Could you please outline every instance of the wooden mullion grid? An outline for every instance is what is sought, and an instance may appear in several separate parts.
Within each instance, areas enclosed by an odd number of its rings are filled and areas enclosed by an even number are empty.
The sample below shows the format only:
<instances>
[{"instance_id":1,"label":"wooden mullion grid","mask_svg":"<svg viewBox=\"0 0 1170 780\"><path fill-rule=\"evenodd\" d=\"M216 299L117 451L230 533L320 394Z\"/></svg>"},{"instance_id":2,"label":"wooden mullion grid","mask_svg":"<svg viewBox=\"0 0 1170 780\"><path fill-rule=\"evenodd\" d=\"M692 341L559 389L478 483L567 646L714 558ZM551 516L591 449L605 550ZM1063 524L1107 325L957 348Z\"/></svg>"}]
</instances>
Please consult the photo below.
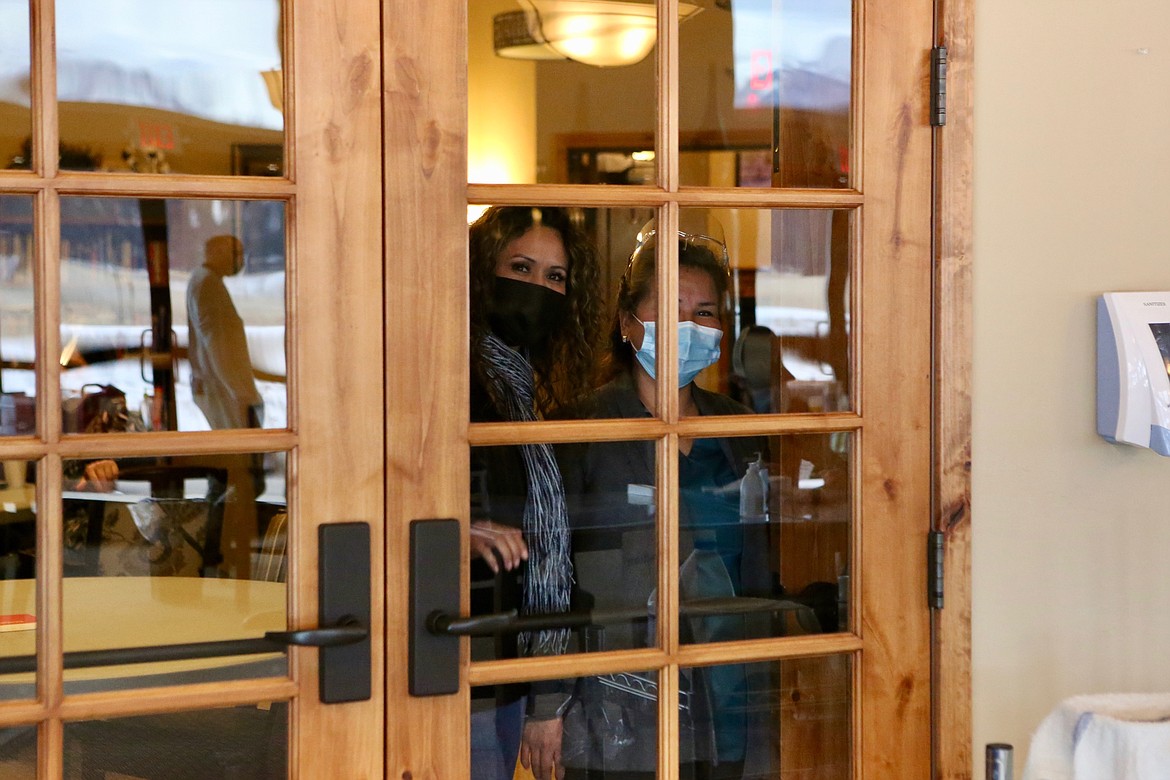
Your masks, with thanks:
<instances>
[{"instance_id":1,"label":"wooden mullion grid","mask_svg":"<svg viewBox=\"0 0 1170 780\"><path fill-rule=\"evenodd\" d=\"M60 304L60 200L53 191L46 189L39 192L34 209L34 284L36 291L36 344L39 357L36 367L36 378L38 383L37 428L43 440L51 446L61 439L62 422L60 411L62 407L60 383Z\"/></svg>"},{"instance_id":2,"label":"wooden mullion grid","mask_svg":"<svg viewBox=\"0 0 1170 780\"><path fill-rule=\"evenodd\" d=\"M679 765L678 724L678 663L675 655L679 647L678 540L678 432L669 432L657 442L656 504L658 553L657 618L658 641L667 654L667 665L657 668L658 702L658 755L657 776L662 778L676 777ZM659 419L673 427L679 420L677 381L677 302L678 292L677 255L678 201L671 199L658 209L656 286L658 291L656 412ZM676 194L679 186L679 68L677 0L659 0L658 27L656 157L658 184L668 193Z\"/></svg>"},{"instance_id":3,"label":"wooden mullion grid","mask_svg":"<svg viewBox=\"0 0 1170 780\"><path fill-rule=\"evenodd\" d=\"M660 488L656 492L656 526L658 545L658 582L655 609L659 644L665 651L668 664L657 669L659 733L659 777L672 777L671 767L678 767L677 720L679 621L678 569L680 564L678 545L678 434L671 433L659 440L656 481ZM667 406L668 414L677 414L678 393L674 392L672 405ZM658 382L659 398L665 382Z\"/></svg>"},{"instance_id":4,"label":"wooden mullion grid","mask_svg":"<svg viewBox=\"0 0 1170 780\"><path fill-rule=\"evenodd\" d=\"M34 700L4 702L0 707L0 731L25 726L35 725L41 721L45 714L44 706L39 702Z\"/></svg>"},{"instance_id":5,"label":"wooden mullion grid","mask_svg":"<svg viewBox=\"0 0 1170 780\"><path fill-rule=\"evenodd\" d=\"M678 97L679 74L677 24L678 0L659 0L659 11L657 19L657 106L655 136L657 150L656 163L658 184L667 192L676 192L679 184L678 141L679 116Z\"/></svg>"},{"instance_id":6,"label":"wooden mullion grid","mask_svg":"<svg viewBox=\"0 0 1170 780\"><path fill-rule=\"evenodd\" d=\"M45 178L52 178L58 171L58 130L57 75L55 57L55 10L53 0L42 0L30 3L31 63L30 103L32 110L32 170Z\"/></svg>"},{"instance_id":7,"label":"wooden mullion grid","mask_svg":"<svg viewBox=\"0 0 1170 780\"><path fill-rule=\"evenodd\" d=\"M293 700L300 694L297 684L287 677L266 679L212 682L129 690L99 692L64 696L56 705L49 707L42 702L7 702L0 706L0 722L7 728L34 724L47 718L58 720L77 720L157 714Z\"/></svg>"},{"instance_id":8,"label":"wooden mullion grid","mask_svg":"<svg viewBox=\"0 0 1170 780\"><path fill-rule=\"evenodd\" d=\"M849 183L853 191L864 194L865 182L862 152L864 148L865 64L865 2L855 2L853 6L851 84L851 141L849 153ZM862 540L861 487L863 483L863 431L858 430L851 443L850 482L851 487L849 572L850 584L846 607L851 628L860 639L864 629L861 619L862 589L865 577L860 564L862 557ZM863 416L861 354L859 348L863 313L861 304L863 284L862 268L864 201L856 205L850 224L850 312L851 326L849 330L851 385L848 389L853 408ZM855 780L861 780L864 768L860 759L863 730L862 706L863 678L862 650L851 657L850 670L850 700L849 707L851 774Z\"/></svg>"},{"instance_id":9,"label":"wooden mullion grid","mask_svg":"<svg viewBox=\"0 0 1170 780\"><path fill-rule=\"evenodd\" d=\"M73 458L108 457L106 458L221 454L287 451L297 444L297 435L285 430L249 429L241 430L99 434L69 434L50 447L50 451L66 459Z\"/></svg>"},{"instance_id":10,"label":"wooden mullion grid","mask_svg":"<svg viewBox=\"0 0 1170 780\"><path fill-rule=\"evenodd\" d=\"M59 717L65 720L78 720L159 714L255 704L294 699L298 694L298 684L290 679L273 678L269 679L212 682L187 685L93 693L67 697L57 708Z\"/></svg>"},{"instance_id":11,"label":"wooden mullion grid","mask_svg":"<svg viewBox=\"0 0 1170 780\"><path fill-rule=\"evenodd\" d=\"M852 35L853 53L851 88L851 118L850 179L849 184L855 192L864 192L864 167L862 163L861 152L863 148L865 130L863 121L865 101L864 67L865 57L865 2L854 2Z\"/></svg>"},{"instance_id":12,"label":"wooden mullion grid","mask_svg":"<svg viewBox=\"0 0 1170 780\"><path fill-rule=\"evenodd\" d=\"M296 30L296 16L293 12L294 0L278 0L280 6L279 10L280 30L280 67L282 75L282 111L284 119L283 138L284 149L283 153L284 179L290 183L297 180L298 170L297 161L296 92L294 87L296 79L289 76L298 72L295 64L297 59ZM286 219L286 224L291 224L291 220Z\"/></svg>"},{"instance_id":13,"label":"wooden mullion grid","mask_svg":"<svg viewBox=\"0 0 1170 780\"><path fill-rule=\"evenodd\" d=\"M470 663L468 678L471 686L498 685L537 680L552 680L662 668L673 663L684 667L775 661L856 653L863 647L860 638L849 633L791 636L678 646L672 653L662 649L647 648L517 659L505 659ZM668 613L659 612L663 621Z\"/></svg>"},{"instance_id":14,"label":"wooden mullion grid","mask_svg":"<svg viewBox=\"0 0 1170 780\"><path fill-rule=\"evenodd\" d=\"M45 449L36 466L36 549L35 564L37 617L36 638L37 669L36 674L38 700L45 706L47 718L39 728L39 777L60 777L63 773L63 727L55 713L63 697L63 507L54 495L62 479L62 460L52 449L61 438L60 341L60 262L60 218L59 199L53 191L44 186L34 200L33 253L35 303L36 383L37 432ZM53 21L51 4L46 4L37 38L42 78L38 79L47 113L33 112L47 123L42 128L38 168L47 177L56 173L57 159L55 68L52 61Z\"/></svg>"},{"instance_id":15,"label":"wooden mullion grid","mask_svg":"<svg viewBox=\"0 0 1170 780\"><path fill-rule=\"evenodd\" d=\"M272 177L216 176L185 174L170 174L61 172L43 186L64 195L104 196L133 198L208 199L287 199L292 197L296 186L286 179Z\"/></svg>"},{"instance_id":16,"label":"wooden mullion grid","mask_svg":"<svg viewBox=\"0 0 1170 780\"><path fill-rule=\"evenodd\" d=\"M289 431L295 433L300 429L300 392L299 383L293 379L300 376L300 328L292 325L300 322L301 313L299 301L299 263L298 200L294 197L285 202L285 283L284 287L285 301L285 348L286 354L285 377L286 407L286 426ZM291 471L288 478L292 485ZM294 446L289 442L288 449Z\"/></svg>"},{"instance_id":17,"label":"wooden mullion grid","mask_svg":"<svg viewBox=\"0 0 1170 780\"><path fill-rule=\"evenodd\" d=\"M862 767L859 759L862 742L863 724L861 703L864 685L862 658L865 638L865 627L862 620L862 589L866 580L866 572L861 565L863 540L862 488L864 472L864 431L858 430L850 445L849 482L850 486L850 517L848 563L849 584L846 596L846 610L850 629L862 645L854 655L850 667L850 728L853 760L851 769L854 780L862 780ZM861 388L855 372L854 387ZM859 363L854 349L855 366Z\"/></svg>"},{"instance_id":18,"label":"wooden mullion grid","mask_svg":"<svg viewBox=\"0 0 1170 780\"><path fill-rule=\"evenodd\" d=\"M662 189L650 186L576 185L547 184L509 185L470 184L467 188L467 200L469 205L544 205L590 207L618 206L628 208L655 208L665 203L666 199Z\"/></svg>"},{"instance_id":19,"label":"wooden mullion grid","mask_svg":"<svg viewBox=\"0 0 1170 780\"><path fill-rule=\"evenodd\" d=\"M58 780L64 777L64 759L63 755L64 735L64 724L58 717L40 723L38 727L37 749L38 757L38 766L37 777Z\"/></svg>"},{"instance_id":20,"label":"wooden mullion grid","mask_svg":"<svg viewBox=\"0 0 1170 780\"><path fill-rule=\"evenodd\" d=\"M722 436L763 436L856 431L864 427L863 418L851 413L823 414L705 416L683 418L673 425L654 419L629 419L621 418L575 421L536 421L529 423L474 423L470 426L468 439L471 446L494 446L511 444L600 442L605 441L632 441L656 439L674 432L682 438L700 438Z\"/></svg>"},{"instance_id":21,"label":"wooden mullion grid","mask_svg":"<svg viewBox=\"0 0 1170 780\"><path fill-rule=\"evenodd\" d=\"M63 562L62 545L63 527L61 502L52 500L53 487L61 484L61 457L50 454L37 463L36 557L35 561L37 620L36 628L37 682L37 697L46 709L47 719L43 722L40 744L40 771L50 777L60 777L62 770L62 729L57 711L63 698Z\"/></svg>"},{"instance_id":22,"label":"wooden mullion grid","mask_svg":"<svg viewBox=\"0 0 1170 780\"><path fill-rule=\"evenodd\" d=\"M684 207L837 209L855 207L864 202L861 193L852 189L757 189L745 188L685 187L673 192L662 188L638 185L553 184L504 185L496 184L472 184L467 187L468 204L491 205L550 205L589 207L658 208L672 201Z\"/></svg>"}]
</instances>

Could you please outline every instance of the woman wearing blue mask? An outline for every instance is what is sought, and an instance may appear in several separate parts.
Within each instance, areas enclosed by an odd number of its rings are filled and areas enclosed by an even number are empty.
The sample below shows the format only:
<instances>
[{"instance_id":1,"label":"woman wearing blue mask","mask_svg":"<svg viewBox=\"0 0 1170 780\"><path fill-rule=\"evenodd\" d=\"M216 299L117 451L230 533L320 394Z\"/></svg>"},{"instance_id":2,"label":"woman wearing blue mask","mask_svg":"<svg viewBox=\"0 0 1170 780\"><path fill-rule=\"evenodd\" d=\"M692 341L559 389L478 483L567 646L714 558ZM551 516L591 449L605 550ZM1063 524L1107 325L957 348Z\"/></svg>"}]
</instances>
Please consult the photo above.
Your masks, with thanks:
<instances>
[{"instance_id":1,"label":"woman wearing blue mask","mask_svg":"<svg viewBox=\"0 0 1170 780\"><path fill-rule=\"evenodd\" d=\"M706 391L692 383L698 374L719 360L728 298L728 271L722 245L714 240L680 234L679 249L678 379L680 416L738 413L746 411L727 397ZM611 334L610 371L619 387L628 378L645 410L654 409L656 359L658 335L656 322L658 303L655 281L655 241L653 235L643 240L635 251L619 288L616 320ZM690 444L683 444L685 455Z\"/></svg>"},{"instance_id":2,"label":"woman wearing blue mask","mask_svg":"<svg viewBox=\"0 0 1170 780\"><path fill-rule=\"evenodd\" d=\"M579 585L598 612L644 609L652 617L656 583L654 500L632 498L655 484L655 443L651 441L593 442L562 453L576 551L575 570ZM740 519L739 484L752 460L768 461L767 441L760 437L679 438L679 577L682 601L772 595L768 567L744 565L744 526ZM655 776L657 707L652 700L622 692L620 679L582 678L573 686L574 700L564 710L563 768L568 778L647 780ZM695 377L719 360L729 305L728 266L724 244L703 235L678 233L678 390L679 416L743 414L750 411L727 396L697 386ZM657 322L656 237L645 229L620 283L610 340L609 381L590 399L589 416L609 418L650 417L655 404L660 329ZM749 682L743 666L728 665L684 672L679 685L688 703L679 715L680 777L698 779L740 780L749 766L755 771L770 760L752 754L771 750L769 738L758 739L759 751L749 745L752 728L742 706ZM679 626L683 642L729 641L768 634L754 631L742 615L688 617ZM608 625L597 636L596 650L655 645L653 618L638 625ZM620 557L620 572L599 562ZM640 678L640 683L652 688L654 681Z\"/></svg>"},{"instance_id":3,"label":"woman wearing blue mask","mask_svg":"<svg viewBox=\"0 0 1170 780\"><path fill-rule=\"evenodd\" d=\"M548 417L592 389L601 324L598 260L592 247L568 210L554 207L492 207L469 228L471 364L471 422L522 422ZM471 455L471 614L517 610L524 614L566 611L569 605L572 578L563 481L549 445L474 447ZM500 686L472 691L472 780L511 780L522 743L523 701L555 710L565 697L526 686ZM563 653L567 647L567 631L544 631L472 641L472 656L477 660ZM525 729L524 745L559 744L559 731L544 733L536 720Z\"/></svg>"}]
</instances>

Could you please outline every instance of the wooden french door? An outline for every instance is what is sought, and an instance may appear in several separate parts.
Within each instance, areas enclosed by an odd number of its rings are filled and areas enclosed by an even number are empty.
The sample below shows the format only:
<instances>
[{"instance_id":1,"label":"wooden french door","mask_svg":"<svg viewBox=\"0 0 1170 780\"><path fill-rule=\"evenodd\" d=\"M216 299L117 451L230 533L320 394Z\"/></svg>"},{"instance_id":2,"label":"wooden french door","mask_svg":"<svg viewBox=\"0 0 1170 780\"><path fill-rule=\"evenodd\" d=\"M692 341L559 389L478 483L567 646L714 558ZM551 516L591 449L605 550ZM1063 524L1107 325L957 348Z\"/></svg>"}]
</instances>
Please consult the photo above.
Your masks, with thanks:
<instances>
[{"instance_id":1,"label":"wooden french door","mask_svg":"<svg viewBox=\"0 0 1170 780\"><path fill-rule=\"evenodd\" d=\"M690 22L676 23L682 3L660 1L653 98L655 123L643 136L593 134L594 147L574 157L569 133L539 177L511 185L468 176L466 150L480 141L468 123L468 2L456 0L423 4L391 0L386 3L385 110L388 379L387 389L388 601L388 664L387 777L464 777L468 768L471 688L632 672L657 675L657 776L676 777L685 746L680 746L680 688L684 670L740 664L770 665L793 672L776 705L784 731L778 777L927 778L931 770L930 618L925 594L926 536L930 528L931 326L931 136L928 84L933 4L854 1L847 12L852 25L847 142L828 151L837 179L821 184L776 166L769 186L747 190L737 182L695 187L681 161L705 136L680 121L682 31ZM648 213L669 236L694 210L780 213L834 213L821 223L846 264L846 280L837 279L837 301L848 307L848 327L817 331L826 341L838 338L848 359L831 368L848 389L847 402L810 404L799 413L774 407L758 417L681 417L675 395L659 392L657 409L648 420L541 421L516 425L468 423L468 206L531 205ZM468 448L517 444L652 440L656 465L657 637L644 649L474 662L464 639L458 694L419 698L408 693L409 529L412 520L456 517L462 524L465 591L469 508ZM707 437L804 437L849 440L847 535L835 628L751 641L697 644L680 639L679 516L679 440ZM580 184L562 177L594 151L653 148L651 173L636 186ZM818 664L844 683L833 703L819 701ZM659 274L659 301L675 299L677 274ZM661 307L659 329L669 343L677 325L670 306ZM843 706L844 717L821 729L815 721L834 706ZM501 111L518 111L502 82L495 87ZM606 111L635 98L609 92L597 110ZM734 2L712 4L704 15L736 9ZM540 99L557 101L557 90L545 88ZM784 143L799 146L808 139L784 135ZM795 524L781 532L801 535ZM659 261L676 259L667 249Z\"/></svg>"},{"instance_id":2,"label":"wooden french door","mask_svg":"<svg viewBox=\"0 0 1170 780\"><path fill-rule=\"evenodd\" d=\"M5 90L0 191L4 426L0 438L4 572L0 581L0 609L15 626L0 639L0 772L4 777L380 777L384 763L384 492L380 74L381 20L377 2L329 4L296 1L104 3L32 0L0 8L11 49L5 79L25 92ZM335 703L323 704L319 671L325 650L265 640L268 631L311 629L346 615L320 616L318 595L341 582L319 580L320 529L338 524L358 530L340 569L369 572L368 584L358 589L358 648L364 647L371 666ZM205 366L219 360L243 367L243 388L208 404L215 380ZM233 301L230 319L196 288L202 273ZM113 464L114 472L89 472L94 463Z\"/></svg>"}]
</instances>

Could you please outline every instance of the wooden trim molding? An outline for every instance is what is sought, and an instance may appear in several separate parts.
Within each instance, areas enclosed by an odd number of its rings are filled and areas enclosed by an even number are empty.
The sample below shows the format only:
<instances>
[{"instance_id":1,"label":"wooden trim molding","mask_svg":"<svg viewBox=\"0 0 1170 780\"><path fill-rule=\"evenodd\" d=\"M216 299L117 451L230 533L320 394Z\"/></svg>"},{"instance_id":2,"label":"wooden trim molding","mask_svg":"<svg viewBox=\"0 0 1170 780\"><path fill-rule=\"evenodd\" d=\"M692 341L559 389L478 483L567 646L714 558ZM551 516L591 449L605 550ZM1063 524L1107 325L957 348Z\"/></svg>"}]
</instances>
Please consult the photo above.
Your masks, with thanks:
<instances>
[{"instance_id":1,"label":"wooden trim molding","mask_svg":"<svg viewBox=\"0 0 1170 780\"><path fill-rule=\"evenodd\" d=\"M942 44L948 48L947 125L936 132L935 163L935 332L934 485L935 529L945 534L945 598L943 610L937 614L935 645L935 779L940 780L970 780L974 772L971 667L971 441L972 287L971 283L973 136L973 34L975 0L938 0L936 11Z\"/></svg>"}]
</instances>

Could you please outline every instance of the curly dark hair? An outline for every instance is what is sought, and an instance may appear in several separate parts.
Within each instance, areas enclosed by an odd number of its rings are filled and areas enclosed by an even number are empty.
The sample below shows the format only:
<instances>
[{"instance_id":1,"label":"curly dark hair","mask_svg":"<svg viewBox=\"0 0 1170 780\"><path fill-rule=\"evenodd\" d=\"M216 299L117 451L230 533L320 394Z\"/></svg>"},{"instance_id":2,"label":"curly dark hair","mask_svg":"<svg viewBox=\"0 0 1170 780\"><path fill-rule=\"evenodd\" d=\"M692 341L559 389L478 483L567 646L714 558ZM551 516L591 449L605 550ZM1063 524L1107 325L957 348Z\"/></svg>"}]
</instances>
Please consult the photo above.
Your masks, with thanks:
<instances>
[{"instance_id":1,"label":"curly dark hair","mask_svg":"<svg viewBox=\"0 0 1170 780\"><path fill-rule=\"evenodd\" d=\"M562 327L552 335L543 349L535 351L529 356L535 373L537 410L546 418L574 404L595 388L604 306L600 289L600 268L595 249L568 209L557 207L497 206L490 208L469 227L470 319L473 370L480 371L478 342L489 332L488 316L494 287L496 260L509 243L536 226L549 227L561 235L568 264L566 290L569 312Z\"/></svg>"},{"instance_id":2,"label":"curly dark hair","mask_svg":"<svg viewBox=\"0 0 1170 780\"><path fill-rule=\"evenodd\" d=\"M635 362L635 350L632 344L622 340L621 317L623 313L632 315L656 284L656 242L653 237L633 250L628 266L620 281L610 333L604 375L607 380L633 370ZM684 235L680 234L678 245L679 268L693 268L708 274L714 283L719 307L719 318L725 327L730 305L729 295L730 281L726 264L707 246L692 242Z\"/></svg>"}]
</instances>

